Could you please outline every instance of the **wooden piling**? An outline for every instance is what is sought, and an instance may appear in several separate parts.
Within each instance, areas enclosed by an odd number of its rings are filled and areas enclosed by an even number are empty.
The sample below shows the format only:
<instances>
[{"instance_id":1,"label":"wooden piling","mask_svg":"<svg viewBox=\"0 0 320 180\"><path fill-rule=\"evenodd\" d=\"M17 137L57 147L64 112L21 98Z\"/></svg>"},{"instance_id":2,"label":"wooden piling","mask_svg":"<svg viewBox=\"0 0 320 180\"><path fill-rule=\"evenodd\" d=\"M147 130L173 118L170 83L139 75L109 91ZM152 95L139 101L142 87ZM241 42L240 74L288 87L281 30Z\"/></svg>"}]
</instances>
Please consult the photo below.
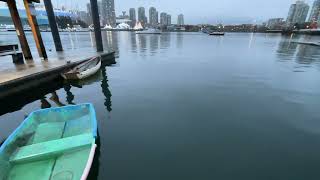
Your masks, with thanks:
<instances>
[{"instance_id":1,"label":"wooden piling","mask_svg":"<svg viewBox=\"0 0 320 180\"><path fill-rule=\"evenodd\" d=\"M36 11L34 6L32 2L33 1L27 0L22 0L24 1L24 5L25 7L28 20L30 26L34 37L37 49L40 57L47 59L47 56L45 48L41 35L39 27L37 22L36 15Z\"/></svg>"},{"instance_id":2,"label":"wooden piling","mask_svg":"<svg viewBox=\"0 0 320 180\"><path fill-rule=\"evenodd\" d=\"M57 51L63 51L63 47L62 46L60 37L56 21L52 4L51 0L44 0L44 4L46 9L47 14L50 27L54 42L56 50Z\"/></svg>"},{"instance_id":3,"label":"wooden piling","mask_svg":"<svg viewBox=\"0 0 320 180\"><path fill-rule=\"evenodd\" d=\"M98 7L97 0L90 0L92 16L94 28L96 44L96 47L98 52L102 52L103 51L103 47L101 31L99 16L99 11Z\"/></svg>"}]
</instances>

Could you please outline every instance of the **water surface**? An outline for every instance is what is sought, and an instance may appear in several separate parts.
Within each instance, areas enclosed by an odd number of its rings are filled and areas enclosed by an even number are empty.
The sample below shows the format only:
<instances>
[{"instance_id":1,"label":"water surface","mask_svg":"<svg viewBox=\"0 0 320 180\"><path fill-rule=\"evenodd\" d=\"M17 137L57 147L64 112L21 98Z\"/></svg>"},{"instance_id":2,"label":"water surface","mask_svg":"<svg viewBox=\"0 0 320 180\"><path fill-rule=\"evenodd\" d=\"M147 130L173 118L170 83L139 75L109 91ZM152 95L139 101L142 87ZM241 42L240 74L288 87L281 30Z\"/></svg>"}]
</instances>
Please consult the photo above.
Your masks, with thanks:
<instances>
[{"instance_id":1,"label":"water surface","mask_svg":"<svg viewBox=\"0 0 320 180\"><path fill-rule=\"evenodd\" d=\"M294 42L303 40L320 41L319 37L298 36L288 37L271 34L251 34L243 33L227 34L223 37L213 37L198 33L166 33L162 35L137 35L125 32L103 33L105 47L115 49L117 53L116 65L104 68L89 82L78 85L65 85L53 93L48 94L26 105L20 110L5 114L0 117L0 141L8 136L20 123L25 115L37 109L53 106L90 102L94 104L99 122L100 146L93 170L93 179L127 180L131 179L148 180L178 179L189 180L209 180L213 179L226 180L281 180L285 179L296 180L306 179L311 180L318 180L320 176L319 166L320 160L320 51L319 47L300 45ZM65 49L94 48L94 43L88 33L70 34L62 34ZM50 34L43 34L47 46L52 47ZM16 41L14 34L5 38L2 42ZM15 103L24 99L13 99L10 103ZM10 102L0 102L3 107Z\"/></svg>"}]
</instances>

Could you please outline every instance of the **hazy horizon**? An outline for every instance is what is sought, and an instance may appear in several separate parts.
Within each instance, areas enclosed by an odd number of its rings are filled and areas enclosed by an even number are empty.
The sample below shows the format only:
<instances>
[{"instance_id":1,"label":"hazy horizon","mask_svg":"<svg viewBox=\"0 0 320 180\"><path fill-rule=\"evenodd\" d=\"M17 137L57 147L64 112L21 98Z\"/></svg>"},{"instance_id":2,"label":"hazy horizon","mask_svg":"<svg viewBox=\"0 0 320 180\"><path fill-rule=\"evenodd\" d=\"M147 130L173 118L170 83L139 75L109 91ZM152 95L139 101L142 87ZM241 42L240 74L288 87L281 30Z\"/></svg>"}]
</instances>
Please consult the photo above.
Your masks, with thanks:
<instances>
[{"instance_id":1,"label":"hazy horizon","mask_svg":"<svg viewBox=\"0 0 320 180\"><path fill-rule=\"evenodd\" d=\"M196 0L197 5L193 4L184 0L173 0L175 1L165 0L115 0L115 6L116 14L120 15L122 11L126 11L128 15L129 8L137 8L141 6L146 8L146 14L148 17L148 10L151 6L156 7L159 12L166 12L172 15L172 21L174 24L177 20L177 15L181 13L185 15L185 24L202 24L207 23L211 24L222 23L228 24L249 23L260 23L272 18L286 18L291 4L295 2L295 0L254 0L256 1L248 0L237 1L235 0L224 0L221 4L221 0ZM68 8L72 7L83 10L86 10L86 4L90 0L51 0L55 7L64 5ZM304 0L311 6L315 0Z\"/></svg>"}]
</instances>

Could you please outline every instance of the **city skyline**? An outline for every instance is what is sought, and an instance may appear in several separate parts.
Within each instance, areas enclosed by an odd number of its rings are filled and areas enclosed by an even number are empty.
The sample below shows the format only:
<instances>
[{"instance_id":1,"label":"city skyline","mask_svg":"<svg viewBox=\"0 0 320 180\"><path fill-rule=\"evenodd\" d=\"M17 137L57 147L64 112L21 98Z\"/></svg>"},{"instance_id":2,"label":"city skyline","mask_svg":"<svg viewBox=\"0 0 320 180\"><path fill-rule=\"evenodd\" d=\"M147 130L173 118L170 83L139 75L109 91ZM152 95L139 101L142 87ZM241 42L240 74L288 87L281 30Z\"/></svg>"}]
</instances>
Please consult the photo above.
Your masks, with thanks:
<instances>
[{"instance_id":1,"label":"city skyline","mask_svg":"<svg viewBox=\"0 0 320 180\"><path fill-rule=\"evenodd\" d=\"M275 18L279 17L286 18L288 14L289 6L295 2L295 0L270 0L266 1L262 0L255 0L257 1L247 0L238 1L232 0L225 0L222 4L220 0L198 0L197 3L199 8L194 8L194 4L189 4L181 0L176 0L172 1L168 0L120 0L115 0L116 15L120 15L122 11L127 11L132 8L144 7L147 11L151 7L156 7L159 12L165 12L175 17L182 13L185 17L185 24L194 24L209 23L213 24L222 23L232 24L245 23L263 22L270 18ZM312 6L314 0L305 0L306 3ZM90 2L87 0L77 0L77 4L81 4L81 2ZM171 23L177 23L177 18L173 18ZM51 0L54 1L58 1L63 4L66 0Z\"/></svg>"},{"instance_id":2,"label":"city skyline","mask_svg":"<svg viewBox=\"0 0 320 180\"><path fill-rule=\"evenodd\" d=\"M121 11L127 11L129 14L129 9L132 8L144 7L148 11L150 7L156 7L159 12L165 12L173 16L172 23L177 23L177 16L182 13L185 18L185 24L203 24L207 23L212 24L222 23L227 24L256 23L261 23L266 21L271 18L287 18L289 10L291 4L295 3L295 0L284 0L280 1L274 0L270 0L266 1L260 0L253 1L249 0L238 1L232 0L225 0L223 4L217 0L197 0L197 6L202 8L196 8L192 5L188 5L185 1L179 0L172 1L166 0L161 1L157 0L148 1L146 0L115 0L115 6L116 16L121 15ZM81 10L86 10L86 4L90 0L52 0L54 6L63 4L67 8L71 6ZM304 0L309 6L313 6L314 0ZM146 12L147 18L149 13Z\"/></svg>"}]
</instances>

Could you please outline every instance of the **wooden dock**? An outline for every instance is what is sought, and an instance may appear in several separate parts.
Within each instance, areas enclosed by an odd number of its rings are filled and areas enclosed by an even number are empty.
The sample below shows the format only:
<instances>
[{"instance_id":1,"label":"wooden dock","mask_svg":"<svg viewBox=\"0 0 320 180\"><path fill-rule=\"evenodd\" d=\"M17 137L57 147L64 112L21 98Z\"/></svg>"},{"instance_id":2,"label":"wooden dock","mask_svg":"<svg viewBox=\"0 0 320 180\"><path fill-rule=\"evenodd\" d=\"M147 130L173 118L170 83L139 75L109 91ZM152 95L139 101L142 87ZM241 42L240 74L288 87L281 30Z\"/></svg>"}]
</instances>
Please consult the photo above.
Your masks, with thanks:
<instances>
[{"instance_id":1,"label":"wooden dock","mask_svg":"<svg viewBox=\"0 0 320 180\"><path fill-rule=\"evenodd\" d=\"M37 86L41 86L41 84L50 82L50 81L54 82L57 78L61 78L60 74L65 71L72 68L82 62L86 60L95 56L100 56L104 64L106 65L115 63L115 52L110 52L106 53L99 53L95 55L88 56L77 59L73 59L72 61L41 61L41 63L37 65L31 65L31 67L26 67L21 70L15 70L13 69L5 72L1 72L0 81L0 99L10 95L19 93L25 91L29 89L36 88Z\"/></svg>"}]
</instances>

